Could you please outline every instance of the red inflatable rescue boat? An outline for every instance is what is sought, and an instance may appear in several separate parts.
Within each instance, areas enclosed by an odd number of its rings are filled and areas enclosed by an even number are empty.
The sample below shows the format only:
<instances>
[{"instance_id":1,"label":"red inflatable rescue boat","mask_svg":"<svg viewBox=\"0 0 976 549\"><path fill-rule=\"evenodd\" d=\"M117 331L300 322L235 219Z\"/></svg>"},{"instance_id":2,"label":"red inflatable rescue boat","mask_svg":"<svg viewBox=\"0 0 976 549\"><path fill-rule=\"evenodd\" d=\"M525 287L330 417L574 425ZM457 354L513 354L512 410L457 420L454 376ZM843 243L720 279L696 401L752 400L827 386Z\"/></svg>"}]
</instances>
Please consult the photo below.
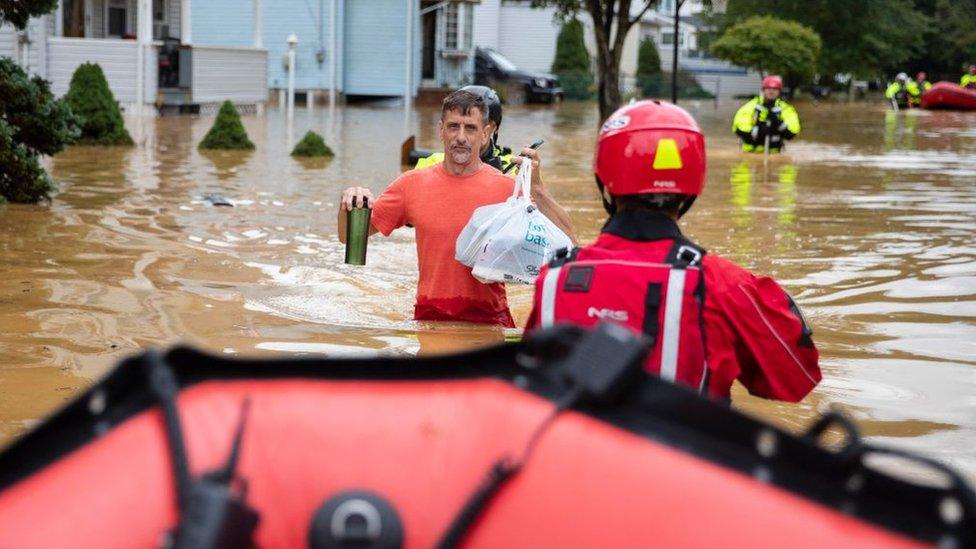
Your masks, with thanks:
<instances>
[{"instance_id":1,"label":"red inflatable rescue boat","mask_svg":"<svg viewBox=\"0 0 976 549\"><path fill-rule=\"evenodd\" d=\"M921 107L927 109L964 110L976 110L976 90L964 88L954 83L945 81L941 81L932 85L932 87L921 96Z\"/></svg>"},{"instance_id":2,"label":"red inflatable rescue boat","mask_svg":"<svg viewBox=\"0 0 976 549\"><path fill-rule=\"evenodd\" d=\"M415 358L234 360L181 349L129 358L93 388L0 453L0 548L100 547L498 547L691 547L890 548L940 544L946 547L972 547L976 541L976 499L967 484L943 465L862 443L850 422L834 414L821 419L804 437L796 437L642 372L646 346L621 327L603 325L589 332L566 328L539 331L525 341L457 355ZM870 467L870 455L894 455L933 467L943 481L937 486L916 485ZM843 430L847 440L841 449L824 449L818 441L827 428Z\"/></svg>"}]
</instances>

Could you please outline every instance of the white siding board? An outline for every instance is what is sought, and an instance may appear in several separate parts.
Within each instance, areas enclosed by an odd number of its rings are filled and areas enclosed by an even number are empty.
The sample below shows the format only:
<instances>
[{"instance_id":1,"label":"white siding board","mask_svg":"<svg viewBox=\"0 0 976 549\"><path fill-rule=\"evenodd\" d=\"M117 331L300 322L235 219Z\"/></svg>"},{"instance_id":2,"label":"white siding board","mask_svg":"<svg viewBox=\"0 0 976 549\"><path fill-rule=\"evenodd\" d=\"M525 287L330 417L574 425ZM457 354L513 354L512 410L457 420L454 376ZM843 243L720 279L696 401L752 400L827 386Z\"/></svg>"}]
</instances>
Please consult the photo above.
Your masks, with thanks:
<instances>
[{"instance_id":1,"label":"white siding board","mask_svg":"<svg viewBox=\"0 0 976 549\"><path fill-rule=\"evenodd\" d=\"M104 39L50 38L49 46L48 78L52 84L52 90L58 97L66 93L73 73L78 66L86 62L94 62L99 64L117 101L121 103L134 103L136 99L137 50L135 41ZM155 74L155 55L151 55L147 67L147 73ZM155 78L152 78L147 87L147 96L151 97L155 95Z\"/></svg>"},{"instance_id":2,"label":"white siding board","mask_svg":"<svg viewBox=\"0 0 976 549\"><path fill-rule=\"evenodd\" d=\"M500 9L500 21L506 23L500 26L500 39L496 49L521 69L549 73L555 56L556 39L561 26L553 18L555 11L551 8L533 9L527 4L502 5Z\"/></svg>"},{"instance_id":3,"label":"white siding board","mask_svg":"<svg viewBox=\"0 0 976 549\"><path fill-rule=\"evenodd\" d=\"M474 6L474 14L473 45L477 47L480 46L497 48L500 41L501 9L501 0L482 0L482 2Z\"/></svg>"},{"instance_id":4,"label":"white siding board","mask_svg":"<svg viewBox=\"0 0 976 549\"><path fill-rule=\"evenodd\" d=\"M193 46L193 70L192 91L193 101L200 104L218 102L229 100L237 104L248 103L264 103L267 98L267 72L268 62L266 50L259 49L212 47Z\"/></svg>"},{"instance_id":5,"label":"white siding board","mask_svg":"<svg viewBox=\"0 0 976 549\"><path fill-rule=\"evenodd\" d=\"M5 24L0 27L0 56L16 58L17 46L17 41L16 30L11 24Z\"/></svg>"}]
</instances>

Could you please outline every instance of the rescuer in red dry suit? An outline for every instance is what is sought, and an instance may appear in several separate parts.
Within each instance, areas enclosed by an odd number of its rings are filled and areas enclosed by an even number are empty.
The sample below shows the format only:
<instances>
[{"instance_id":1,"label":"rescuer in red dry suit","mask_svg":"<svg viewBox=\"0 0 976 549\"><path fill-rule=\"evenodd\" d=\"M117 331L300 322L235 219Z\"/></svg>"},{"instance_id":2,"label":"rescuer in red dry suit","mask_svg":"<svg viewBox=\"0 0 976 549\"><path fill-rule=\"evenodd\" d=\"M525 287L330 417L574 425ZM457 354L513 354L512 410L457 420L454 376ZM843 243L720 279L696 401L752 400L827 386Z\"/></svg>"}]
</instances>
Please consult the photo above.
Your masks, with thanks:
<instances>
[{"instance_id":1,"label":"rescuer in red dry suit","mask_svg":"<svg viewBox=\"0 0 976 549\"><path fill-rule=\"evenodd\" d=\"M562 253L538 276L532 311L525 331L567 321L588 327L602 320L616 321L644 334L654 344L646 368L666 379L691 387L714 398L729 399L732 382L738 378L753 395L798 402L814 388L821 378L812 332L792 298L771 278L759 277L725 259L706 252L682 235L677 222L701 192L705 181L705 141L694 119L684 110L671 104L642 100L613 113L600 130L595 159L596 182L610 217L594 244Z\"/></svg>"}]
</instances>

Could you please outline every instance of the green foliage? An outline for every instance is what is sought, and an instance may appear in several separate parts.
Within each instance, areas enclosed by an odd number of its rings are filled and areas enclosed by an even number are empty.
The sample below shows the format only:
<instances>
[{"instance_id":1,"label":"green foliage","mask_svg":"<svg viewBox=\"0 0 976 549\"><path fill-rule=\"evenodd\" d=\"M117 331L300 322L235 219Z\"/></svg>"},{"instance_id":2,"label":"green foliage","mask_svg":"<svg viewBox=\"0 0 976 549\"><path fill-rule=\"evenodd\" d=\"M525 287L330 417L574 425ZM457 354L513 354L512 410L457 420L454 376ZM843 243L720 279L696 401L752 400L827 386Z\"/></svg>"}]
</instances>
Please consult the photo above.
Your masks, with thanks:
<instances>
[{"instance_id":1,"label":"green foliage","mask_svg":"<svg viewBox=\"0 0 976 549\"><path fill-rule=\"evenodd\" d=\"M767 15L798 22L811 28L818 34L826 46L819 57L817 71L824 75L847 73L863 76L873 75L887 68L900 66L922 48L924 35L931 22L930 18L916 9L913 0L868 0L848 1L826 0L729 0L723 22L726 28L757 15ZM971 19L960 24L971 26Z\"/></svg>"},{"instance_id":2,"label":"green foliage","mask_svg":"<svg viewBox=\"0 0 976 549\"><path fill-rule=\"evenodd\" d=\"M244 128L239 115L230 101L225 101L219 111L213 126L199 145L199 149L224 150L250 150L255 148L254 144L250 141Z\"/></svg>"},{"instance_id":3,"label":"green foliage","mask_svg":"<svg viewBox=\"0 0 976 549\"><path fill-rule=\"evenodd\" d=\"M54 98L50 90L49 83L37 76L31 78L10 59L0 57L0 169L0 202L7 200L18 202L33 203L46 199L57 187L40 165L38 156L56 154L78 136L77 120L65 103Z\"/></svg>"},{"instance_id":4,"label":"green foliage","mask_svg":"<svg viewBox=\"0 0 976 549\"><path fill-rule=\"evenodd\" d=\"M588 99L592 97L593 77L591 71L591 60L585 46L583 25L576 19L572 19L564 23L557 38L555 57L552 66L552 72L558 76L566 97L570 99Z\"/></svg>"},{"instance_id":5,"label":"green foliage","mask_svg":"<svg viewBox=\"0 0 976 549\"><path fill-rule=\"evenodd\" d=\"M134 144L125 127L120 109L109 87L101 67L95 63L84 63L77 68L72 76L68 91L64 99L81 121L81 144L109 146L121 145L130 146Z\"/></svg>"},{"instance_id":6,"label":"green foliage","mask_svg":"<svg viewBox=\"0 0 976 549\"><path fill-rule=\"evenodd\" d=\"M921 57L920 69L938 70L954 80L958 79L960 70L966 65L976 62L976 33L973 26L976 21L976 0L936 0L931 14L934 19L935 32L928 35L925 52ZM934 67L925 66L934 63Z\"/></svg>"},{"instance_id":7,"label":"green foliage","mask_svg":"<svg viewBox=\"0 0 976 549\"><path fill-rule=\"evenodd\" d=\"M299 143L297 143L291 153L292 156L307 157L333 157L334 153L326 144L322 136L312 131L308 131Z\"/></svg>"},{"instance_id":8,"label":"green foliage","mask_svg":"<svg viewBox=\"0 0 976 549\"><path fill-rule=\"evenodd\" d=\"M639 79L640 87L639 96L649 98L658 98L665 97L670 99L672 82L671 72L659 72L658 74L645 76ZM677 79L677 94L679 99L710 99L715 98L713 94L701 86L694 76L686 72L679 71Z\"/></svg>"},{"instance_id":9,"label":"green foliage","mask_svg":"<svg viewBox=\"0 0 976 549\"><path fill-rule=\"evenodd\" d=\"M641 92L644 97L659 97L662 95L661 60L655 44L653 40L649 38L645 38L640 43L638 51L638 57L636 74L637 84Z\"/></svg>"},{"instance_id":10,"label":"green foliage","mask_svg":"<svg viewBox=\"0 0 976 549\"><path fill-rule=\"evenodd\" d=\"M712 54L738 65L755 69L764 74L769 73L781 74L792 80L812 76L815 71L821 47L821 39L812 29L794 21L786 21L768 16L755 16L731 27L712 44Z\"/></svg>"},{"instance_id":11,"label":"green foliage","mask_svg":"<svg viewBox=\"0 0 976 549\"><path fill-rule=\"evenodd\" d=\"M0 24L5 21L9 22L19 29L25 28L30 17L39 16L53 11L56 7L58 0L4 0L0 2Z\"/></svg>"}]
</instances>

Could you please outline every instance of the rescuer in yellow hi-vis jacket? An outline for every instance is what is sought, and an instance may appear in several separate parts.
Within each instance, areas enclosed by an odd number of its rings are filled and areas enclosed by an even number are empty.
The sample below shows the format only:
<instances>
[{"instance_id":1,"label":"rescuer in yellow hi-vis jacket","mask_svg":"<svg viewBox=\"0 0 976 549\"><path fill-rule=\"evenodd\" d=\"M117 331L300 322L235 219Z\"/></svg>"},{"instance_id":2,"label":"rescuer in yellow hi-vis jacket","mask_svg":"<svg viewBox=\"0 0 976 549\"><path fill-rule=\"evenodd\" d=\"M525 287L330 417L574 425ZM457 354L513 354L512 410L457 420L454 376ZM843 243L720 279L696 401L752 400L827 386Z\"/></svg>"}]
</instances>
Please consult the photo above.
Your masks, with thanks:
<instances>
[{"instance_id":1,"label":"rescuer in yellow hi-vis jacket","mask_svg":"<svg viewBox=\"0 0 976 549\"><path fill-rule=\"evenodd\" d=\"M968 74L963 75L960 81L960 85L965 88L970 89L976 89L976 64L969 66Z\"/></svg>"},{"instance_id":2,"label":"rescuer in yellow hi-vis jacket","mask_svg":"<svg viewBox=\"0 0 976 549\"><path fill-rule=\"evenodd\" d=\"M891 103L893 108L897 109L912 108L919 105L922 92L919 88L915 81L911 81L906 73L902 72L896 75L895 81L889 85L885 92L885 96Z\"/></svg>"},{"instance_id":3,"label":"rescuer in yellow hi-vis jacket","mask_svg":"<svg viewBox=\"0 0 976 549\"><path fill-rule=\"evenodd\" d=\"M796 109L780 97L783 85L782 80L779 76L769 75L762 82L762 94L745 103L736 113L733 120L732 130L743 142L742 148L743 152L764 152L767 146L770 152L780 152L784 145L784 141L792 139L800 132L800 121Z\"/></svg>"},{"instance_id":4,"label":"rescuer in yellow hi-vis jacket","mask_svg":"<svg viewBox=\"0 0 976 549\"><path fill-rule=\"evenodd\" d=\"M496 143L502 118L502 108L500 99L494 90L486 86L470 85L460 89L482 97L488 107L490 132L492 137L481 152L481 161L498 169L502 170L512 163L512 149L499 147ZM415 167L417 169L425 168L442 162L444 158L444 152L438 152L419 159Z\"/></svg>"}]
</instances>

